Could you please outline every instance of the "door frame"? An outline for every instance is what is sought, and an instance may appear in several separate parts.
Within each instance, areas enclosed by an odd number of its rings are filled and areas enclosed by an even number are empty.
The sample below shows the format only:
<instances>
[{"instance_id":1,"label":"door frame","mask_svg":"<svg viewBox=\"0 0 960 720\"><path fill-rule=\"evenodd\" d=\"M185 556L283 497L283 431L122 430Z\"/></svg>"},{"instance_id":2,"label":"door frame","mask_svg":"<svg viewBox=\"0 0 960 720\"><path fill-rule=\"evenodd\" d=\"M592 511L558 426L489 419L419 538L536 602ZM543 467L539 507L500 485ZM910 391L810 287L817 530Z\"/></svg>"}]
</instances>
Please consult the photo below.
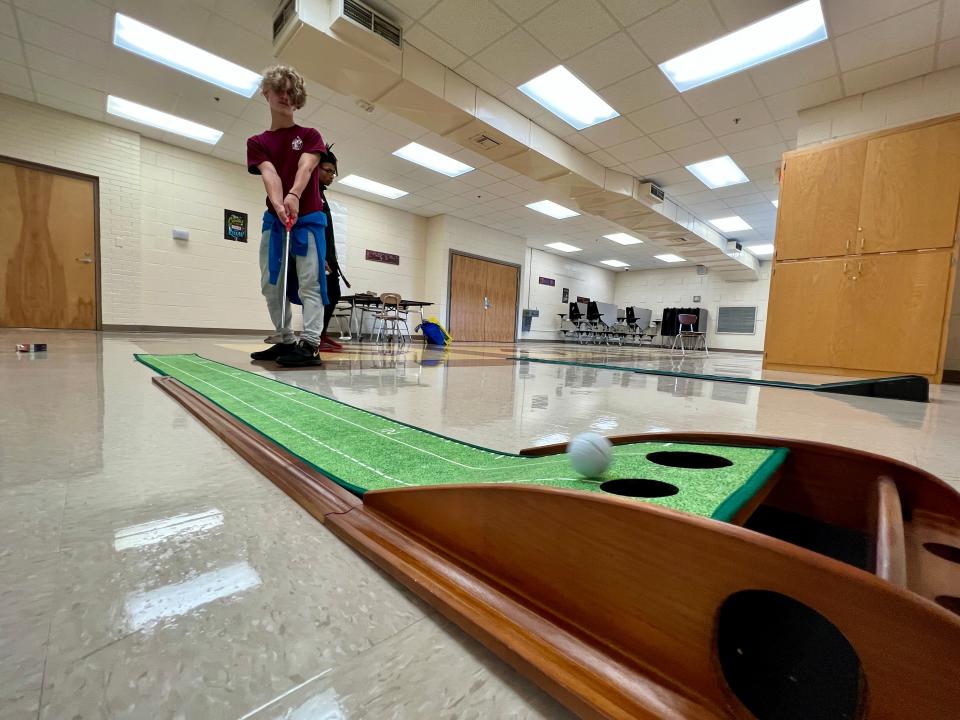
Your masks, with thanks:
<instances>
[{"instance_id":1,"label":"door frame","mask_svg":"<svg viewBox=\"0 0 960 720\"><path fill-rule=\"evenodd\" d=\"M94 218L94 245L93 249L94 257L95 287L96 319L95 331L102 331L102 299L101 276L101 242L99 177L83 173L7 156L0 154L0 162L54 174L92 182L93 186Z\"/></svg>"},{"instance_id":2,"label":"door frame","mask_svg":"<svg viewBox=\"0 0 960 720\"><path fill-rule=\"evenodd\" d=\"M514 309L514 321L515 325L513 343L518 340L518 330L519 324L518 320L520 304L522 269L522 265L454 249L449 249L446 302L447 311L445 320L448 328L450 324L452 293L452 281L453 259L456 255L510 267L517 269L516 303ZM486 342L484 341L464 341L468 342Z\"/></svg>"}]
</instances>

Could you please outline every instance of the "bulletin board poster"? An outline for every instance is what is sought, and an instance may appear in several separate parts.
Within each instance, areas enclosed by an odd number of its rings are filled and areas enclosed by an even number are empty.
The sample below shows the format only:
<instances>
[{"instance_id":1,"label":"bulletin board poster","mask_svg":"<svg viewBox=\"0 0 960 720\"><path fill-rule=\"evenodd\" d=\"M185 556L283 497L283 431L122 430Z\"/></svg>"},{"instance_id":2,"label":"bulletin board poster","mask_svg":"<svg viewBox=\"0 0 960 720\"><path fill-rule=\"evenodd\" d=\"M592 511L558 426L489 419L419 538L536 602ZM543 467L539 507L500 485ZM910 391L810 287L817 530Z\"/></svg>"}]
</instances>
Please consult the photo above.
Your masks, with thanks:
<instances>
[{"instance_id":1,"label":"bulletin board poster","mask_svg":"<svg viewBox=\"0 0 960 720\"><path fill-rule=\"evenodd\" d=\"M234 210L224 209L224 239L234 241L247 243L248 235L248 214Z\"/></svg>"},{"instance_id":2,"label":"bulletin board poster","mask_svg":"<svg viewBox=\"0 0 960 720\"><path fill-rule=\"evenodd\" d=\"M569 288L563 288L562 293L562 303L568 303L569 301Z\"/></svg>"}]
</instances>

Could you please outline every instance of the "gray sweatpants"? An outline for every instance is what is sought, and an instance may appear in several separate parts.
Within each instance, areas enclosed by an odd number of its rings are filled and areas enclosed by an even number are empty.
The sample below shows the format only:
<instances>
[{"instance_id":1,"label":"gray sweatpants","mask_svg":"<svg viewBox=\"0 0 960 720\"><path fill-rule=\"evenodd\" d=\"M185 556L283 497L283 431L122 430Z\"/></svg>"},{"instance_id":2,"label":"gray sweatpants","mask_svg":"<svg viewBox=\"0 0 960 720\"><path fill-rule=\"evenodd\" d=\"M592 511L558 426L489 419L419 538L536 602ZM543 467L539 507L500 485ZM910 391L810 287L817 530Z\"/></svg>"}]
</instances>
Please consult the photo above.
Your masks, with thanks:
<instances>
[{"instance_id":1,"label":"gray sweatpants","mask_svg":"<svg viewBox=\"0 0 960 720\"><path fill-rule=\"evenodd\" d=\"M323 326L324 310L319 283L320 268L315 239L312 233L306 256L290 255L289 262L295 262L299 285L299 295L303 304L303 330L300 337L313 345L318 345ZM270 230L262 234L259 257L261 273L261 290L266 299L270 317L276 332L264 340L269 343L293 343L295 339L291 323L291 306L287 298L281 298L282 290L282 277L279 277L276 285L270 284L269 271L269 258ZM287 306L285 326L280 326L282 301Z\"/></svg>"}]
</instances>

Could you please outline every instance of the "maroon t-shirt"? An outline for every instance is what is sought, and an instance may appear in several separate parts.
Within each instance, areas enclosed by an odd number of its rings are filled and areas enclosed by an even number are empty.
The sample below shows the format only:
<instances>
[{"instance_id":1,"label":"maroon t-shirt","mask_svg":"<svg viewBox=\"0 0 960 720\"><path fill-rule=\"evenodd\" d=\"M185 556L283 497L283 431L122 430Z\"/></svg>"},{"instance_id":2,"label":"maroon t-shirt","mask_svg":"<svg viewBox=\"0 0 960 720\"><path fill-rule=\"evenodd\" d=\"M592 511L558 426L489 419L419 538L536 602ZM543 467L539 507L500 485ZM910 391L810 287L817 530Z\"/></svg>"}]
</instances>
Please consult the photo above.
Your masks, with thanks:
<instances>
[{"instance_id":1,"label":"maroon t-shirt","mask_svg":"<svg viewBox=\"0 0 960 720\"><path fill-rule=\"evenodd\" d=\"M326 146L319 132L315 129L293 125L292 127L266 131L247 139L247 159L248 171L253 174L261 174L258 165L265 161L270 161L276 169L281 181L284 194L289 192L295 181L300 157L305 153L321 153L326 151ZM299 214L303 216L323 209L317 170L315 168L300 198ZM268 196L266 203L267 209L275 214Z\"/></svg>"}]
</instances>

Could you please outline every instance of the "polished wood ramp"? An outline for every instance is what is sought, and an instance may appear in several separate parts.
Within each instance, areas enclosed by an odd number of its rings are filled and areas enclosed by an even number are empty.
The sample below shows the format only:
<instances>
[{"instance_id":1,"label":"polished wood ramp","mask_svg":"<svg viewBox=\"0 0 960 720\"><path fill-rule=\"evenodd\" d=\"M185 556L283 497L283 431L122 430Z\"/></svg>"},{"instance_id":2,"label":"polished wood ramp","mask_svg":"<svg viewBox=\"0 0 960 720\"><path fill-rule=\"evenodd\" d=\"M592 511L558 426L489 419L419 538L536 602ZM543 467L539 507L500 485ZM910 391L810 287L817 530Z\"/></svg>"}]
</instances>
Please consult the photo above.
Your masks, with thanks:
<instances>
[{"instance_id":1,"label":"polished wood ramp","mask_svg":"<svg viewBox=\"0 0 960 720\"><path fill-rule=\"evenodd\" d=\"M816 443L715 434L677 433L617 438L616 443L651 439L789 447L791 454L757 514L797 518L798 539L808 526L863 539L865 570L812 549L749 529L616 497L514 485L458 485L371 491L357 498L172 378L155 378L155 382L331 530L583 718L750 718L788 720L819 717L952 719L958 716L960 694L954 672L960 665L960 620L945 599L959 594L960 497L944 483L923 471L889 459ZM550 454L556 447L531 450L528 454Z\"/></svg>"}]
</instances>

